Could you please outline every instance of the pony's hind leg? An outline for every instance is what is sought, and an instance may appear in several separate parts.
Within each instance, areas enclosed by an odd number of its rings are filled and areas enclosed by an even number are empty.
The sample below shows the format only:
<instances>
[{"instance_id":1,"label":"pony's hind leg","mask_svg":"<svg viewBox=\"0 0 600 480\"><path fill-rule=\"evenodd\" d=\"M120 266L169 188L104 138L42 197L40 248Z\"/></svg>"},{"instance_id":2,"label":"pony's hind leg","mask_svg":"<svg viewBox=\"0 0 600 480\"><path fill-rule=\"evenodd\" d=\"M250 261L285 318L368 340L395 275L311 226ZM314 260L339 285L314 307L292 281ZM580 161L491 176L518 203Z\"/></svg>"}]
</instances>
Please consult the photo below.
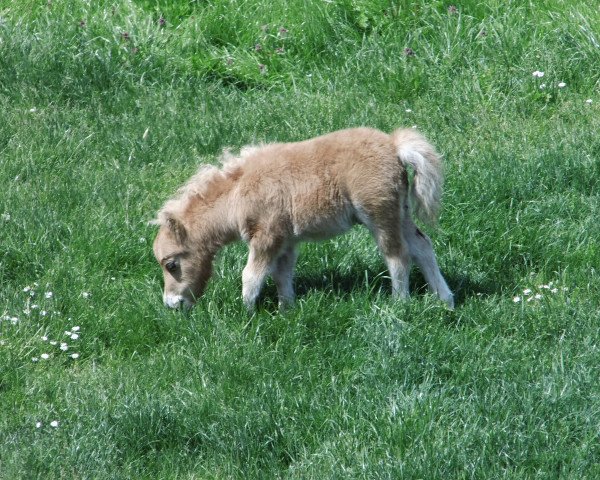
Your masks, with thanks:
<instances>
[{"instance_id":1,"label":"pony's hind leg","mask_svg":"<svg viewBox=\"0 0 600 480\"><path fill-rule=\"evenodd\" d=\"M272 277L275 283L278 293L279 307L284 308L293 304L295 299L295 294L293 284L293 273L297 258L297 250L293 245L284 250L282 254L277 259L272 273Z\"/></svg>"},{"instance_id":2,"label":"pony's hind leg","mask_svg":"<svg viewBox=\"0 0 600 480\"><path fill-rule=\"evenodd\" d=\"M373 235L383 256L390 275L392 286L392 295L397 298L409 298L409 276L411 264L409 250L404 240L398 227L400 222L397 208L392 208L385 210L385 214L368 216L363 213L361 220L369 229Z\"/></svg>"},{"instance_id":3,"label":"pony's hind leg","mask_svg":"<svg viewBox=\"0 0 600 480\"><path fill-rule=\"evenodd\" d=\"M420 231L410 219L404 219L403 224L403 233L407 241L411 258L420 269L428 284L430 290L438 295L439 298L447 304L449 308L454 309L454 299L453 295L440 271L432 246L431 241L427 235Z\"/></svg>"}]
</instances>

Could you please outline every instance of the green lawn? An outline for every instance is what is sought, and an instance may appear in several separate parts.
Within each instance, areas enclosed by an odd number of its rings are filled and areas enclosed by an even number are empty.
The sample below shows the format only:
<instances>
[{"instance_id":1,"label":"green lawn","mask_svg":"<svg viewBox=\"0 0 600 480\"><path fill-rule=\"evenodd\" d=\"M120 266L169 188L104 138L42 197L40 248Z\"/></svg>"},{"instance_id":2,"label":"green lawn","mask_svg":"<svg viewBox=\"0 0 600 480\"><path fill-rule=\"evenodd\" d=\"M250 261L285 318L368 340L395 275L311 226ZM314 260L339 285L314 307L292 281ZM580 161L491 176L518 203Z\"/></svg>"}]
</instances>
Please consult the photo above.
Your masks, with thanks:
<instances>
[{"instance_id":1,"label":"green lawn","mask_svg":"<svg viewBox=\"0 0 600 480\"><path fill-rule=\"evenodd\" d=\"M306 0L302 2L267 0L170 1L0 0L0 479L382 478L431 479L595 479L600 477L600 12L594 1L474 1ZM293 141L360 124L386 130L416 125L444 155L446 182L440 227L429 229L442 271L456 295L457 307L452 313L427 292L421 275L413 272L411 301L394 302L385 267L369 234L359 227L332 241L302 246L296 274L297 306L279 314L274 286L268 282L258 312L249 316L241 301L241 274L247 250L243 244L229 246L221 253L206 294L190 314L166 310L161 303L162 274L150 248L157 228L147 225L160 207L202 162L216 162L222 149L263 141Z\"/></svg>"}]
</instances>

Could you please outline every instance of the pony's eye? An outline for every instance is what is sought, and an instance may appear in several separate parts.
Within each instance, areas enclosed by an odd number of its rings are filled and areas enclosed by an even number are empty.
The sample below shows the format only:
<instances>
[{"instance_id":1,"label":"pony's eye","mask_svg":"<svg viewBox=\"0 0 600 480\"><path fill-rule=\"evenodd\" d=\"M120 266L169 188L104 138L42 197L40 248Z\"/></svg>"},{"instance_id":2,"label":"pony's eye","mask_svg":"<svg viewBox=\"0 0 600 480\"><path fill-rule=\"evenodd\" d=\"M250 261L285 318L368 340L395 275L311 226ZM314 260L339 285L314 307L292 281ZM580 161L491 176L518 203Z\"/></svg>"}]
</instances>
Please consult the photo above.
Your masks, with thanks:
<instances>
[{"instance_id":1,"label":"pony's eye","mask_svg":"<svg viewBox=\"0 0 600 480\"><path fill-rule=\"evenodd\" d=\"M177 266L176 262L173 260L171 260L165 264L166 271L173 272L176 270Z\"/></svg>"}]
</instances>

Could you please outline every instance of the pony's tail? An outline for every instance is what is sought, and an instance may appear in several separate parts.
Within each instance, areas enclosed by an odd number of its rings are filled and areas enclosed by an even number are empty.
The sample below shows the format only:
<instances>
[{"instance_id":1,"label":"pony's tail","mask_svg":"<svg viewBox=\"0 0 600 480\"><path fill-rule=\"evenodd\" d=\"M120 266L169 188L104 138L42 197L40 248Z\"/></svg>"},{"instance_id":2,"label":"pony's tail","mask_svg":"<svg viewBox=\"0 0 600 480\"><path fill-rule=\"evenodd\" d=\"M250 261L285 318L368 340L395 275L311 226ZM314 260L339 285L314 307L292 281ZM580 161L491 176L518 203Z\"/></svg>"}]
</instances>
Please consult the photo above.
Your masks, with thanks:
<instances>
[{"instance_id":1,"label":"pony's tail","mask_svg":"<svg viewBox=\"0 0 600 480\"><path fill-rule=\"evenodd\" d=\"M432 145L419 133L413 129L399 129L392 134L392 140L397 152L400 161L405 167L409 165L414 169L414 177L409 190L409 196L415 215L423 221L429 224L435 224L438 219L441 202L443 180L441 158Z\"/></svg>"}]
</instances>

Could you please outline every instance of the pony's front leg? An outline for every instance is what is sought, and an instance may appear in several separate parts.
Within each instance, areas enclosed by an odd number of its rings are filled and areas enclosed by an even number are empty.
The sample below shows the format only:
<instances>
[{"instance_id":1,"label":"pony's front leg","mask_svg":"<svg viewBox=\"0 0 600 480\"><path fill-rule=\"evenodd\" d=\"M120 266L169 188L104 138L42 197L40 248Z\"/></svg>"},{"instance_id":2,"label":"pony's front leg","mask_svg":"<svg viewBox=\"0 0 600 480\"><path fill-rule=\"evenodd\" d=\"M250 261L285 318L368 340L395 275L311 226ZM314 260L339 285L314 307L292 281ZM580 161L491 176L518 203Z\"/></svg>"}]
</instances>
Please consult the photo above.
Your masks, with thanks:
<instances>
[{"instance_id":1,"label":"pony's front leg","mask_svg":"<svg viewBox=\"0 0 600 480\"><path fill-rule=\"evenodd\" d=\"M293 284L293 273L297 258L297 252L295 246L290 246L284 250L282 254L277 259L272 275L274 281L278 292L279 308L281 309L293 305L295 298L295 294Z\"/></svg>"},{"instance_id":2,"label":"pony's front leg","mask_svg":"<svg viewBox=\"0 0 600 480\"><path fill-rule=\"evenodd\" d=\"M263 238L261 242L257 239L250 244L250 250L247 263L242 273L242 278L243 286L242 290L243 300L245 304L250 311L254 310L259 295L266 278L270 274L273 269L277 255L277 248L274 248L273 243L270 239L267 240Z\"/></svg>"}]
</instances>

